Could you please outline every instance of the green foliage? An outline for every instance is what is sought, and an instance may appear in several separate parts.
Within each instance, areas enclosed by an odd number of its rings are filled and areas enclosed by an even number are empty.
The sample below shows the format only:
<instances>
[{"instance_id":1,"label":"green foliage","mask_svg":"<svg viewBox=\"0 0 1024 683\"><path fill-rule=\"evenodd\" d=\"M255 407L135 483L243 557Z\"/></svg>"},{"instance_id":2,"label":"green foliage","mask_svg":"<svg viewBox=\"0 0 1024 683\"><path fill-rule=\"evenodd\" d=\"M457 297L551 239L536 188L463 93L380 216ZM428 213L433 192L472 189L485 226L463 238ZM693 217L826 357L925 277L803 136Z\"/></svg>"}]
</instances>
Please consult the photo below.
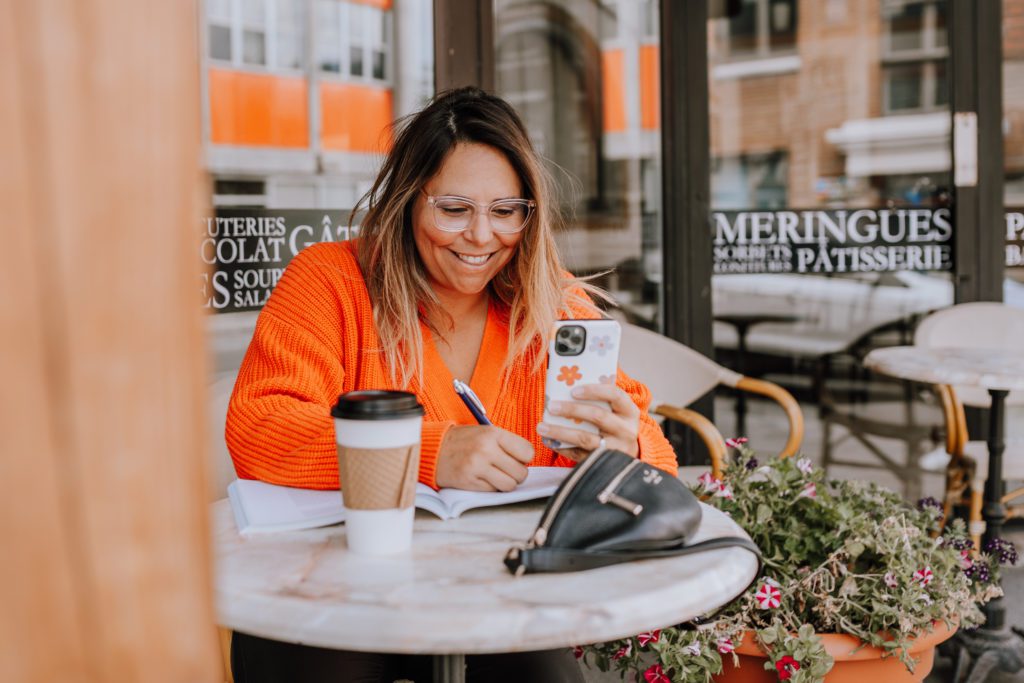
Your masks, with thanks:
<instances>
[{"instance_id":1,"label":"green foliage","mask_svg":"<svg viewBox=\"0 0 1024 683\"><path fill-rule=\"evenodd\" d=\"M721 670L723 657L734 657L728 652L750 633L768 657L765 668L778 673L780 680L801 683L820 682L833 665L817 633L845 633L886 651L912 670L915 662L908 652L913 640L939 622L973 628L984 620L979 606L999 595L998 562L984 553L970 558L964 522L955 519L938 539L939 517L934 507L913 508L892 492L866 482L829 480L805 459L774 459L756 468L753 452L742 446L724 473L728 491L707 477L694 491L741 525L764 553L764 569L761 577L742 595L718 613L714 621L695 628L683 625L653 634L585 647L586 659L602 669L636 673L641 681L653 655L665 676L677 683L706 683ZM776 591L779 604L763 599Z\"/></svg>"}]
</instances>

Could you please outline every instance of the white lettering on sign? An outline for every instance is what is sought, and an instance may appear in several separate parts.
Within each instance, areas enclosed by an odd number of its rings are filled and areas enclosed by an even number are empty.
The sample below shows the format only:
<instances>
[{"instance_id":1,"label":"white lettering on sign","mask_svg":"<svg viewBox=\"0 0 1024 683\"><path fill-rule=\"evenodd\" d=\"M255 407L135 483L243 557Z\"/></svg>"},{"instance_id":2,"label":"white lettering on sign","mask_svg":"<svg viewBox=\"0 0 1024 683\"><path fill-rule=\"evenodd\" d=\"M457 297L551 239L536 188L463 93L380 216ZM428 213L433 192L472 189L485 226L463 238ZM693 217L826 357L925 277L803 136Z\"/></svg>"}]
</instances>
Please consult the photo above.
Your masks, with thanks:
<instances>
[{"instance_id":1,"label":"white lettering on sign","mask_svg":"<svg viewBox=\"0 0 1024 683\"><path fill-rule=\"evenodd\" d=\"M872 209L824 211L819 210L766 212L736 212L732 217L726 212L713 212L714 242L715 246L753 244L786 244L803 245L819 243L845 244L850 243L868 244L880 241L889 244L895 244L948 241L952 237L951 216L949 208L933 209Z\"/></svg>"}]
</instances>

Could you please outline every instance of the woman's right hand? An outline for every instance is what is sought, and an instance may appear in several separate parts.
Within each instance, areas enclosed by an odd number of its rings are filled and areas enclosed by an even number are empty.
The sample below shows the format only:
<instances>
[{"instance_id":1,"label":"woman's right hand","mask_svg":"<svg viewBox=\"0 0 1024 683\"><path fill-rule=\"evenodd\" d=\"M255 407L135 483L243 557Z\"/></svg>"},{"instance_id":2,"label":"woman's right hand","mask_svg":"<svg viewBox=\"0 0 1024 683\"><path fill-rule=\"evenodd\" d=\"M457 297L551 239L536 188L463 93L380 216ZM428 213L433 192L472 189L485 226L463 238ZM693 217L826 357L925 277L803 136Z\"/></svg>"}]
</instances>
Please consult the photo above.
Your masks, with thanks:
<instances>
[{"instance_id":1,"label":"woman's right hand","mask_svg":"<svg viewBox=\"0 0 1024 683\"><path fill-rule=\"evenodd\" d=\"M438 452L435 476L437 486L479 491L511 491L526 478L528 464L534 459L534 448L530 442L516 434L495 426L479 425L452 426L445 435Z\"/></svg>"}]
</instances>

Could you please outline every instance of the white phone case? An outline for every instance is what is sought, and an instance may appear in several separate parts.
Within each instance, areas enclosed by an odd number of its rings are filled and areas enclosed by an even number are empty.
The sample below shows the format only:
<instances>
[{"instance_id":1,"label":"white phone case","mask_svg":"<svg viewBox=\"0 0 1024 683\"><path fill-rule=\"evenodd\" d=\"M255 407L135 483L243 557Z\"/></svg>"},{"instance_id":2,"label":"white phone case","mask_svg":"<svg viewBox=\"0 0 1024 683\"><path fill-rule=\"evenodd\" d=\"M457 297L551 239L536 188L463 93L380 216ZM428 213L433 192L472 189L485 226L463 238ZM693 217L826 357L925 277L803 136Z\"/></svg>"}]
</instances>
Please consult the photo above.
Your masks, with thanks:
<instances>
[{"instance_id":1,"label":"white phone case","mask_svg":"<svg viewBox=\"0 0 1024 683\"><path fill-rule=\"evenodd\" d=\"M598 434L598 428L592 424L549 414L548 407L551 401L569 401L607 406L606 402L582 401L571 396L572 389L582 384L606 383L615 385L621 333L621 327L617 321L609 319L565 320L557 322L552 332L548 352L543 419L545 423L565 426ZM577 355L566 355L558 350L558 332L561 327L582 327L586 336L583 351ZM575 444L565 444L546 438L542 441L551 448L573 448Z\"/></svg>"}]
</instances>

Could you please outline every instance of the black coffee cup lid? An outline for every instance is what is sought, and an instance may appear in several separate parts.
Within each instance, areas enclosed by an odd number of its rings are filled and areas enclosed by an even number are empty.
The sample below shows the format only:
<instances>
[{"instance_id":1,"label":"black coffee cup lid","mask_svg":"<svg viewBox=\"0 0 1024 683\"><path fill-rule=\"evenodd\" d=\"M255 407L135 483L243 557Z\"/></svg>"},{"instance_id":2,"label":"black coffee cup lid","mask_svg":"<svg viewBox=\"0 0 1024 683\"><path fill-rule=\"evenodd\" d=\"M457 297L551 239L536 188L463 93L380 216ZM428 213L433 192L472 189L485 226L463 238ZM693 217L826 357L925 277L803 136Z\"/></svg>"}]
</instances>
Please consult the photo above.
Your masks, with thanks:
<instances>
[{"instance_id":1,"label":"black coffee cup lid","mask_svg":"<svg viewBox=\"0 0 1024 683\"><path fill-rule=\"evenodd\" d=\"M340 419L363 420L386 420L410 418L424 415L424 409L414 394L408 392L379 390L357 390L340 395L336 404L331 411L332 416Z\"/></svg>"}]
</instances>

